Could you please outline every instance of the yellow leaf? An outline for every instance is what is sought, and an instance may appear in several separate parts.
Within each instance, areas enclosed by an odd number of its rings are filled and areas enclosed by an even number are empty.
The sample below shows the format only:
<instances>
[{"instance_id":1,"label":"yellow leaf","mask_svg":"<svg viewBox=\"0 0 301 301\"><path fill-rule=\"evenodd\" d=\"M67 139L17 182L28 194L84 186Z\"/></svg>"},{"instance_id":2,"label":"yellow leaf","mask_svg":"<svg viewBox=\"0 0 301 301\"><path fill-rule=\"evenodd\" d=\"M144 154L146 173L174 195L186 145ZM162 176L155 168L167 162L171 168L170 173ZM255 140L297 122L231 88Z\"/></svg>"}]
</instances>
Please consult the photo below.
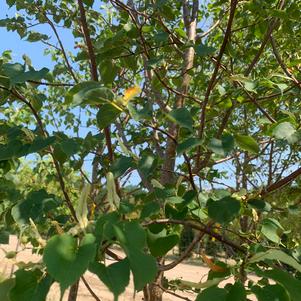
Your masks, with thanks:
<instances>
[{"instance_id":1,"label":"yellow leaf","mask_svg":"<svg viewBox=\"0 0 301 301\"><path fill-rule=\"evenodd\" d=\"M203 253L201 253L201 256L203 260L212 271L217 272L224 272L225 270L224 268L218 265L214 264L212 260L209 258Z\"/></svg>"},{"instance_id":2,"label":"yellow leaf","mask_svg":"<svg viewBox=\"0 0 301 301\"><path fill-rule=\"evenodd\" d=\"M127 105L130 100L131 100L141 92L141 88L139 86L135 86L133 87L132 87L126 90L125 91L123 99L123 104L126 105Z\"/></svg>"}]
</instances>

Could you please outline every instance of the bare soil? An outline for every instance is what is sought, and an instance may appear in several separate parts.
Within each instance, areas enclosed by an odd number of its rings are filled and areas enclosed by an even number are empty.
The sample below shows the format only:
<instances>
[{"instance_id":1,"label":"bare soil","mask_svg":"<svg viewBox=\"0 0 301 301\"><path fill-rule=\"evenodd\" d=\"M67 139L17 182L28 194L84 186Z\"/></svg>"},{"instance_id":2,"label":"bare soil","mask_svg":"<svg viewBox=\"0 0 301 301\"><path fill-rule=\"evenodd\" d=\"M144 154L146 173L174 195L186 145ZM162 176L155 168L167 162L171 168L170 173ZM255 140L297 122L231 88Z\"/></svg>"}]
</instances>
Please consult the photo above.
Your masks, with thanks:
<instances>
[{"instance_id":1,"label":"bare soil","mask_svg":"<svg viewBox=\"0 0 301 301\"><path fill-rule=\"evenodd\" d=\"M1 274L7 277L16 269L15 263L22 261L26 263L31 262L37 262L41 260L40 256L31 253L30 246L23 247L18 245L18 253L15 259L8 259L4 257L7 251L15 251L17 248L17 240L16 236L10 236L10 241L9 245L0 245L0 274ZM207 275L209 271L209 269L196 263L189 263L180 264L173 269L165 273L165 276L170 280L181 279L196 282L205 281ZM113 296L99 279L97 276L87 271L84 276L90 286L99 298L102 301L113 301ZM142 292L138 293L134 296L133 282L131 281L124 294L120 295L119 301L128 301L132 300L139 301L143 300L143 296ZM82 281L80 281L78 301L95 301ZM60 292L58 284L54 283L47 297L47 301L58 301L60 298ZM176 293L191 300L195 300L196 294L188 292L176 291ZM165 293L163 299L165 301L176 301L181 299L171 294ZM229 279L221 283L220 286L224 286L226 283L233 282L233 279ZM63 301L67 300L68 292L66 292L64 296ZM108 259L107 264L113 263L113 260Z\"/></svg>"}]
</instances>

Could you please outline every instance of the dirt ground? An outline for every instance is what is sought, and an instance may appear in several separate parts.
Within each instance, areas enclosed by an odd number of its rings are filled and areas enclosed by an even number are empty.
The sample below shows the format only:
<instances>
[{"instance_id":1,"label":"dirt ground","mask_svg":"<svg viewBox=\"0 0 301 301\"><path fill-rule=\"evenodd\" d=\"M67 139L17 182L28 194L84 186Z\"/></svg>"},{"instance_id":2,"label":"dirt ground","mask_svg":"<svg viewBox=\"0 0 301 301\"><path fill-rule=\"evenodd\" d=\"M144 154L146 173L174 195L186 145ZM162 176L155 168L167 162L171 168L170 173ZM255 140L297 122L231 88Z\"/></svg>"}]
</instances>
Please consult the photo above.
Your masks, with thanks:
<instances>
[{"instance_id":1,"label":"dirt ground","mask_svg":"<svg viewBox=\"0 0 301 301\"><path fill-rule=\"evenodd\" d=\"M169 280L182 278L181 279L195 282L204 281L209 270L205 267L195 264L180 264L172 270L166 272L165 275ZM9 276L13 268L15 268L13 264L14 260L5 258L5 252L10 251L16 251L17 239L15 236L10 236L10 241L9 245L0 245L0 274L7 276ZM85 278L93 290L100 299L102 301L113 301L113 296L99 279L97 276L91 273L87 272ZM132 300L139 301L144 300L141 292L135 295L134 294L133 283L131 282L124 294L120 295L119 301L128 301ZM18 262L22 261L27 263L28 261L37 262L41 259L39 256L32 254L29 248L23 250L23 249L19 247L21 249L16 258ZM79 290L78 301L95 301L81 280ZM54 283L47 297L47 301L58 301L60 296L59 286ZM187 292L176 292L178 294L191 300L195 300L196 296L195 294ZM166 293L165 292L163 300L166 301L176 301L181 299L173 295ZM67 300L68 293L66 291L63 301ZM227 282L221 283L221 286L228 282L233 282L233 279L229 279ZM111 260L107 260L108 265L109 264L114 262Z\"/></svg>"}]
</instances>

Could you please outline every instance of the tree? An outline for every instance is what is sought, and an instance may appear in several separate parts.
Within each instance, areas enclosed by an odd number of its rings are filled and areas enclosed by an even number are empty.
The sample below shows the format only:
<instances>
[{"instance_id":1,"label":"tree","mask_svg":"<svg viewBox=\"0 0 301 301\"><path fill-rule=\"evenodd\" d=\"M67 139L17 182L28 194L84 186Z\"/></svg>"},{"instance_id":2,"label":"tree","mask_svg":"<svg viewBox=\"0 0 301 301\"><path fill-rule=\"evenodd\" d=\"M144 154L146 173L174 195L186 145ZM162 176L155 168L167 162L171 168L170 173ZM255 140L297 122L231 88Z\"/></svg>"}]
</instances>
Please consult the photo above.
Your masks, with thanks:
<instances>
[{"instance_id":1,"label":"tree","mask_svg":"<svg viewBox=\"0 0 301 301\"><path fill-rule=\"evenodd\" d=\"M45 59L51 57L51 68L35 69L28 54L24 54L22 62L14 61L9 50L2 53L0 64L1 139L0 143L2 242L8 233L29 233L29 240L42 250L43 262L17 270L12 278L0 282L0 292L10 300L44 300L52 283L59 282L62 294L70 286L69 300L76 300L78 283L82 279L97 301L102 297L95 295L83 275L86 270L96 274L117 299L129 283L129 274L133 274L135 290L144 292L145 300L160 301L165 291L189 289L196 293L196 300L247 300L248 295L255 295L258 300L300 300L301 294L299 275L301 271L299 237L291 224L282 225L282 220L300 215L299 185L300 135L300 60L298 52L300 37L299 13L301 4L297 1L200 1L124 1L116 0L95 2L91 0L31 1L7 0L7 5L18 13L0 21L0 25L18 33L22 40L45 45ZM214 238L214 243L230 249L236 264L231 267L221 262L213 262L202 252L203 259L210 269L208 280L203 283L184 281L171 282L164 278L164 272L173 268L187 258L198 243L207 237ZM194 237L173 263L165 263L166 254L178 243L183 229L193 229ZM21 183L16 174L21 157L38 154L28 166L37 177L38 183ZM74 50L66 50L64 36L72 34ZM220 289L217 284L233 275L236 282ZM120 245L125 255L122 259L114 253L113 245ZM251 272L263 279L255 283L246 281ZM108 266L103 263L105 253L117 261Z\"/></svg>"}]
</instances>

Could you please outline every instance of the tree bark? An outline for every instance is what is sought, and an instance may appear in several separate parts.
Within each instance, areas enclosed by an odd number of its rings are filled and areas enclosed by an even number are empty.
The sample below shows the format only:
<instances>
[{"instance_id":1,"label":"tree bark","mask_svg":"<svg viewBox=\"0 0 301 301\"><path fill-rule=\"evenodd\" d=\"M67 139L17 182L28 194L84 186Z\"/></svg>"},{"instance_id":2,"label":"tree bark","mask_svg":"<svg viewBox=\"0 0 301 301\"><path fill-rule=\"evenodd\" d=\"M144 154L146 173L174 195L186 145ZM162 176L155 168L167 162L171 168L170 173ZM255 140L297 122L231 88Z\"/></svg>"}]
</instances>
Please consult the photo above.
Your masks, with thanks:
<instances>
[{"instance_id":1,"label":"tree bark","mask_svg":"<svg viewBox=\"0 0 301 301\"><path fill-rule=\"evenodd\" d=\"M199 3L197 0L193 1L193 6L190 14L189 4L187 0L183 0L183 16L184 22L186 29L186 33L189 40L193 43L195 43L196 37L197 20ZM161 178L162 184L173 183L174 179L173 174L169 171L173 171L175 167L176 149L176 145L173 139L168 138L167 142L164 162L163 167L162 177ZM183 57L184 61L182 69L183 79L182 83L178 90L183 94L187 94L189 87L191 77L188 72L193 66L195 52L193 47L189 47L185 52ZM170 121L168 134L176 139L178 135L179 127L174 123ZM185 100L183 95L177 95L173 108L175 109L182 108Z\"/></svg>"},{"instance_id":2,"label":"tree bark","mask_svg":"<svg viewBox=\"0 0 301 301\"><path fill-rule=\"evenodd\" d=\"M68 301L76 301L77 299L79 284L79 279L77 282L73 284L70 288L68 297Z\"/></svg>"},{"instance_id":3,"label":"tree bark","mask_svg":"<svg viewBox=\"0 0 301 301\"><path fill-rule=\"evenodd\" d=\"M195 44L196 36L197 20L199 4L199 0L194 0L190 13L189 1L183 0L183 17L187 35L189 40ZM168 138L167 142L162 174L161 179L162 184L174 183L175 180L172 173L169 171L174 171L175 166L176 150L176 145L173 139ZM195 52L193 47L189 47L185 52L183 58L184 61L182 69L183 79L182 83L178 90L183 94L187 94L191 78L188 72L193 66ZM159 272L155 281L147 286L147 294L145 294L145 301L162 301L163 291L161 288L164 275L164 272ZM171 122L169 125L169 130L168 132L171 137L177 138L178 134L179 128L176 124ZM183 107L185 99L184 99L183 95L177 95L173 108L175 109Z\"/></svg>"}]
</instances>

